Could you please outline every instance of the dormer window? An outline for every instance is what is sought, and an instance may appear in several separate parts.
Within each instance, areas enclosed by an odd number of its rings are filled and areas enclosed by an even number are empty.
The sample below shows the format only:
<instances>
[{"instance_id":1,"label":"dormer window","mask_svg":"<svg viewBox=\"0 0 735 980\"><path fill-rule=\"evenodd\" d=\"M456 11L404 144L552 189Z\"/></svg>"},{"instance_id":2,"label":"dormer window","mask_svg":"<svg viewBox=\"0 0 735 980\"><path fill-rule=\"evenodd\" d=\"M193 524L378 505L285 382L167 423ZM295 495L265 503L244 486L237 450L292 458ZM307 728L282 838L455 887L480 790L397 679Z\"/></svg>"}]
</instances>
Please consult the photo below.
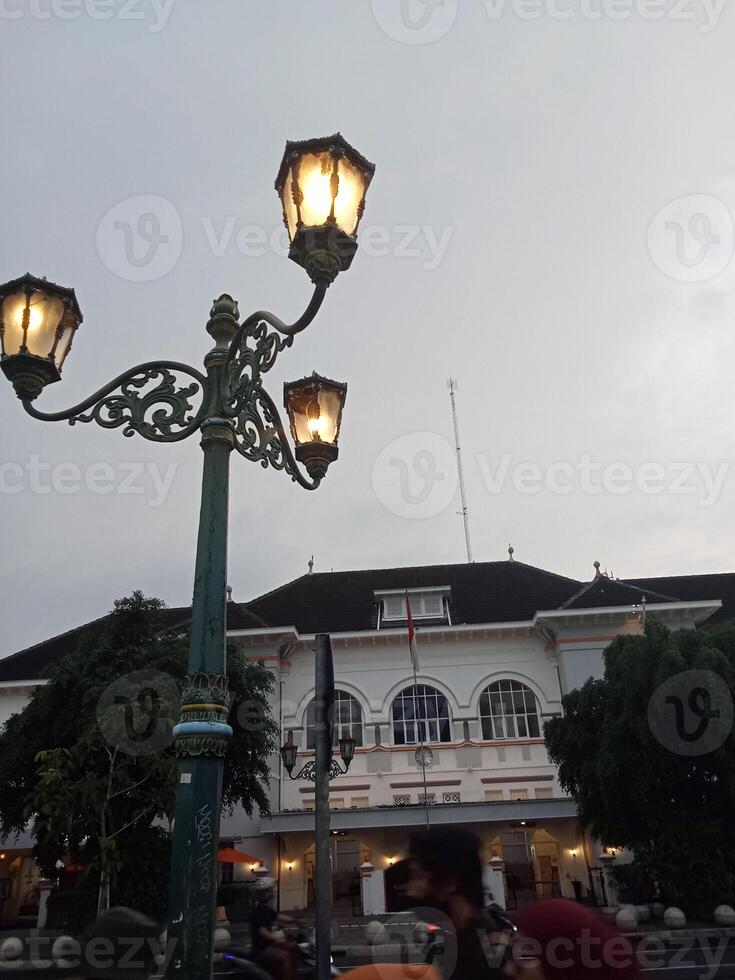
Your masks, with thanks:
<instances>
[{"instance_id":1,"label":"dormer window","mask_svg":"<svg viewBox=\"0 0 735 980\"><path fill-rule=\"evenodd\" d=\"M448 606L450 587L421 590L408 590L408 599L410 603L412 616L416 622L427 621L448 623L450 620ZM393 624L405 623L407 619L406 590L400 592L392 591L376 592L375 597L379 605L380 616L379 625L387 627Z\"/></svg>"}]
</instances>

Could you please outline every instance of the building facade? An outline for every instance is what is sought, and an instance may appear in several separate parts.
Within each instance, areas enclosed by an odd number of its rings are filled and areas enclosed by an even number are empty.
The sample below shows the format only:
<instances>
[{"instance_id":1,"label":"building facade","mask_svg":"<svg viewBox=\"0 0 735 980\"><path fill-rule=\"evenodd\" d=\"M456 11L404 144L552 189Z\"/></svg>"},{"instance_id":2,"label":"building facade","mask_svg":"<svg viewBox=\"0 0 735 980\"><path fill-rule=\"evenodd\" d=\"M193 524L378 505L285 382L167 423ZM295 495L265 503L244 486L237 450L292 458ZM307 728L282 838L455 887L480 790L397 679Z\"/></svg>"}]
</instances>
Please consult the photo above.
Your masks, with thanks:
<instances>
[{"instance_id":1,"label":"building facade","mask_svg":"<svg viewBox=\"0 0 735 980\"><path fill-rule=\"evenodd\" d=\"M673 630L732 617L735 606L735 574L620 582L596 572L593 581L584 583L510 560L503 562L309 574L246 604L228 603L228 633L234 654L265 663L275 675L273 713L283 734L299 746L296 774L314 755L314 641L317 633L331 634L336 680L335 739L348 732L358 743L349 773L333 779L330 787L334 895L337 911L375 913L400 909L400 861L406 856L411 833L429 823L436 827L456 823L472 827L482 842L485 858L503 860L505 898L511 907L539 897L600 895L599 842L590 841L578 823L574 801L564 795L542 739L544 722L560 713L563 694L602 674L604 648L619 634L640 632L645 615L654 614ZM314 900L314 786L306 779L292 781L274 756L270 786L271 814L250 819L242 812L223 816L222 839L258 859L278 880L282 909L307 909ZM49 665L78 643L82 631L99 629L99 622L0 661L0 722L20 708ZM417 629L418 668L415 680L407 638L407 600ZM167 612L171 624L187 621L186 608ZM29 852L16 854L6 841L7 854L32 862ZM252 868L235 866L234 878L247 877ZM371 869L369 887L360 882L360 869ZM0 880L8 874L0 860Z\"/></svg>"}]
</instances>

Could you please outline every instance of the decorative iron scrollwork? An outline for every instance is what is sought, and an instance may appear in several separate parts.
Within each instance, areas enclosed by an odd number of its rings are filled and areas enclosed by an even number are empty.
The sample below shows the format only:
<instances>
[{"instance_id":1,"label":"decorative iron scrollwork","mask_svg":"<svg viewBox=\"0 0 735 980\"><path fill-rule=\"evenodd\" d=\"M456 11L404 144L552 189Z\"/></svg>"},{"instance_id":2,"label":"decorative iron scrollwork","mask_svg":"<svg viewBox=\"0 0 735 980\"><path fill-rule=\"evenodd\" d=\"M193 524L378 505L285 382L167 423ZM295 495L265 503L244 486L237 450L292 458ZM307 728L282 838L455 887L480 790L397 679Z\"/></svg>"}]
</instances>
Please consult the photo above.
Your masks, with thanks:
<instances>
[{"instance_id":1,"label":"decorative iron scrollwork","mask_svg":"<svg viewBox=\"0 0 735 980\"><path fill-rule=\"evenodd\" d=\"M238 341L238 345L232 352L227 366L230 389L226 414L234 418L250 406L262 384L262 376L272 368L278 355L293 344L293 336L282 336L275 332L270 332L266 322L261 320L241 335Z\"/></svg>"},{"instance_id":2,"label":"decorative iron scrollwork","mask_svg":"<svg viewBox=\"0 0 735 980\"><path fill-rule=\"evenodd\" d=\"M116 428L124 425L123 434L129 438L137 433L152 441L171 441L177 438L183 438L196 428L196 416L192 414L194 407L190 399L202 390L198 381L182 387L177 387L175 374L166 368L156 367L142 372L120 385L120 394L112 394L100 399L89 412L72 416L69 420L70 424L94 422L105 428ZM160 378L159 384L147 391L143 390L152 382Z\"/></svg>"},{"instance_id":3,"label":"decorative iron scrollwork","mask_svg":"<svg viewBox=\"0 0 735 980\"><path fill-rule=\"evenodd\" d=\"M304 779L316 783L316 764L313 760L306 763L296 776L290 777L294 780ZM343 770L336 760L332 759L330 763L329 776L330 780L346 774L348 770L346 769Z\"/></svg>"},{"instance_id":4,"label":"decorative iron scrollwork","mask_svg":"<svg viewBox=\"0 0 735 980\"><path fill-rule=\"evenodd\" d=\"M184 439L198 429L204 416L206 376L187 365L176 362L151 362L134 367L105 386L80 404L63 412L53 413L41 413L28 403L24 403L27 412L34 417L47 421L67 421L71 424L94 422L107 429L123 427L123 434L128 437L138 434L149 440L159 442L172 442ZM177 380L176 374L184 374L193 379L191 383L182 386ZM195 414L192 400L195 395L201 395L200 405ZM158 381L152 388L148 386Z\"/></svg>"},{"instance_id":5,"label":"decorative iron scrollwork","mask_svg":"<svg viewBox=\"0 0 735 980\"><path fill-rule=\"evenodd\" d=\"M303 474L294 456L277 407L263 387L263 377L273 366L279 354L293 344L294 337L314 319L324 299L327 283L316 284L311 301L300 318L290 325L268 311L257 311L236 327L237 305L227 294L216 301L213 310L234 333L228 348L222 346L230 335L213 331L217 345L206 361L208 376L181 362L167 361L147 362L130 369L77 405L65 411L50 413L38 412L30 398L23 398L23 406L29 415L42 421L67 421L71 424L95 422L106 429L122 428L124 436L140 435L154 442L177 442L197 432L206 418L226 418L234 421L235 448L246 458L288 473L292 479L306 489L313 490L319 486L320 479L311 480ZM180 373L192 380L187 384L178 381ZM200 398L195 411L194 397Z\"/></svg>"},{"instance_id":6,"label":"decorative iron scrollwork","mask_svg":"<svg viewBox=\"0 0 735 980\"><path fill-rule=\"evenodd\" d=\"M263 375L272 368L278 355L293 344L294 334L282 335L277 321L269 315L263 320L256 314L246 320L230 348L227 364L227 379L228 391L225 398L225 414L235 420L235 447L241 455L264 466L286 471L293 481L310 490L318 488L319 481L311 481L303 475L293 454L277 407L263 386ZM268 330L269 323L275 323L278 333Z\"/></svg>"}]
</instances>

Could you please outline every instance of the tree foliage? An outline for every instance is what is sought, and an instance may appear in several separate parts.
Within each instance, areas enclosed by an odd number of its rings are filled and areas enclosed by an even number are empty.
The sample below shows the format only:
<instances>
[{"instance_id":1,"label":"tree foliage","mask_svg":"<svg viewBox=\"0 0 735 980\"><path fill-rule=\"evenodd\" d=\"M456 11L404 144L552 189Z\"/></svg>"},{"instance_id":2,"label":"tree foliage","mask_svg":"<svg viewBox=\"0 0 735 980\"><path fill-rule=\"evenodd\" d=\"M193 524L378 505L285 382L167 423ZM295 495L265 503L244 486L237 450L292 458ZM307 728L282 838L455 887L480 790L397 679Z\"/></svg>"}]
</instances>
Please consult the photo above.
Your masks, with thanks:
<instances>
[{"instance_id":1,"label":"tree foliage","mask_svg":"<svg viewBox=\"0 0 735 980\"><path fill-rule=\"evenodd\" d=\"M563 698L563 715L546 724L545 733L550 759L558 765L561 785L576 799L582 823L604 844L630 849L643 874L655 881L665 901L678 905L693 915L711 915L717 904L735 902L735 738L731 726L723 730L725 741L703 755L688 751L672 725L670 738L662 737L657 725L665 711L674 711L674 704L661 698L662 687L687 671L701 671L703 676L717 675L720 694L726 703L735 685L735 625L672 633L650 615L643 635L618 637L604 652L604 679L592 680ZM703 725L727 722L727 713L713 710L710 717L704 717Z\"/></svg>"},{"instance_id":2,"label":"tree foliage","mask_svg":"<svg viewBox=\"0 0 735 980\"><path fill-rule=\"evenodd\" d=\"M160 865L141 877L160 876L167 860L164 824L172 816L175 794L176 767L171 730L178 717L178 697L187 671L188 637L164 628L163 604L138 592L117 602L105 628L81 641L79 648L52 667L47 684L38 688L22 711L10 718L0 736L0 833L9 836L33 822L39 861L47 874L65 849L85 866L85 880L98 880L101 905L108 904L110 885L115 903L138 896L137 906L144 909L160 899L160 886L148 887L125 871L138 864L143 840L149 859L156 855ZM232 701L229 720L234 732L224 771L223 806L230 810L241 804L249 814L256 807L267 812L268 760L276 745L276 727L268 713L273 681L265 666L247 662L242 655L233 651L228 658L228 675ZM146 722L154 723L159 742L147 739ZM130 743L130 731L141 743ZM153 677L150 686L139 680Z\"/></svg>"}]
</instances>

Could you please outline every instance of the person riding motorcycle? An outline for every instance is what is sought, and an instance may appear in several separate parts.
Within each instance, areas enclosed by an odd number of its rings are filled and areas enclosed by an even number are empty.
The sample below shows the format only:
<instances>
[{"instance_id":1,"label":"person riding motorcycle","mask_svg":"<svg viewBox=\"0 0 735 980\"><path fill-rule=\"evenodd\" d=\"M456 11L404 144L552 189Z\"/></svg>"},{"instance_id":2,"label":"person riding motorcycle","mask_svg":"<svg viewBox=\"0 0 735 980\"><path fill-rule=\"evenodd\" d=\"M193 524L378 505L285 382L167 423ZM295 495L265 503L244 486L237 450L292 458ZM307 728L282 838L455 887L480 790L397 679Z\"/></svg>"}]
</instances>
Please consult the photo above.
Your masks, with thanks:
<instances>
[{"instance_id":1,"label":"person riding motorcycle","mask_svg":"<svg viewBox=\"0 0 735 980\"><path fill-rule=\"evenodd\" d=\"M254 962L265 970L276 980L295 980L297 973L297 945L286 938L281 930L273 927L280 925L294 924L296 920L276 912L272 905L275 883L273 878L267 877L259 880L254 887L256 902L250 917L252 946L252 955Z\"/></svg>"}]
</instances>

